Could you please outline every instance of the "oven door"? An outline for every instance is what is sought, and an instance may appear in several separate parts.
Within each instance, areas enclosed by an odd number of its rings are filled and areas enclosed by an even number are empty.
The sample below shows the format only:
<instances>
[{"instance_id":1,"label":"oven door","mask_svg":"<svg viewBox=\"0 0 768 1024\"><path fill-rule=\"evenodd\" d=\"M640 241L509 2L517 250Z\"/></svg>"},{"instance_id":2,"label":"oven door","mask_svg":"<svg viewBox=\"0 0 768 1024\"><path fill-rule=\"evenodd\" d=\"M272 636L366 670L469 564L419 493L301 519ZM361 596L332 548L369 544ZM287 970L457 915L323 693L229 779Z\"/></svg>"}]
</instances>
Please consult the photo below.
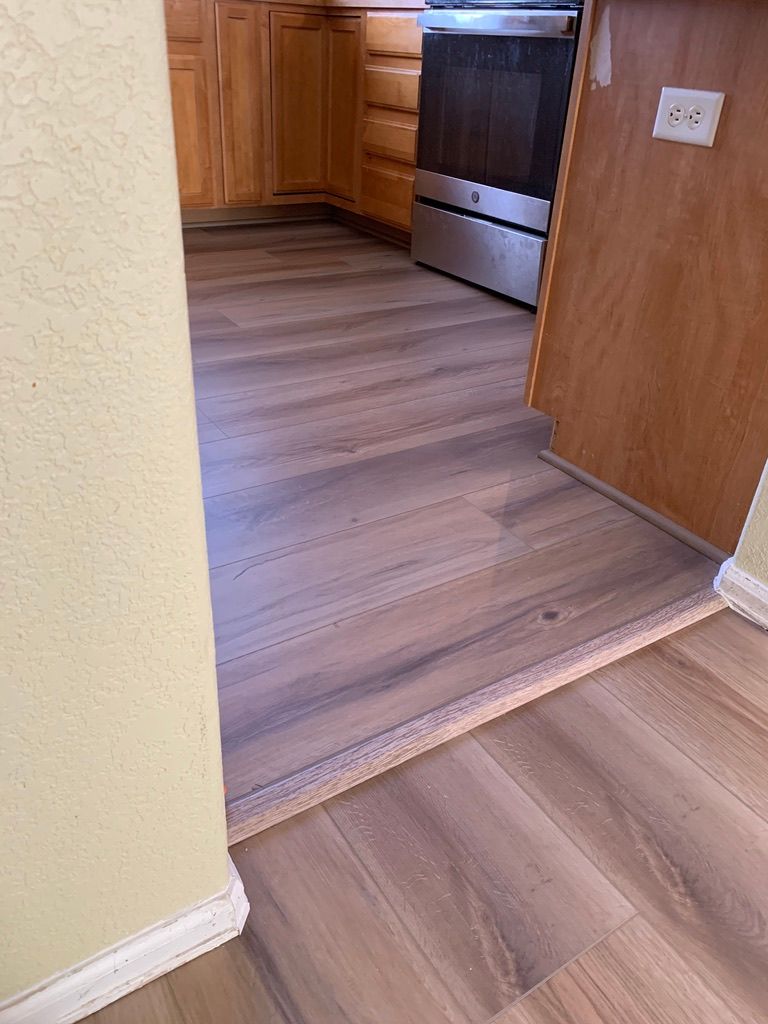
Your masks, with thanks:
<instances>
[{"instance_id":1,"label":"oven door","mask_svg":"<svg viewBox=\"0 0 768 1024\"><path fill-rule=\"evenodd\" d=\"M556 181L573 68L578 9L560 10L427 10L418 17L424 31L416 186L417 196L546 233Z\"/></svg>"}]
</instances>

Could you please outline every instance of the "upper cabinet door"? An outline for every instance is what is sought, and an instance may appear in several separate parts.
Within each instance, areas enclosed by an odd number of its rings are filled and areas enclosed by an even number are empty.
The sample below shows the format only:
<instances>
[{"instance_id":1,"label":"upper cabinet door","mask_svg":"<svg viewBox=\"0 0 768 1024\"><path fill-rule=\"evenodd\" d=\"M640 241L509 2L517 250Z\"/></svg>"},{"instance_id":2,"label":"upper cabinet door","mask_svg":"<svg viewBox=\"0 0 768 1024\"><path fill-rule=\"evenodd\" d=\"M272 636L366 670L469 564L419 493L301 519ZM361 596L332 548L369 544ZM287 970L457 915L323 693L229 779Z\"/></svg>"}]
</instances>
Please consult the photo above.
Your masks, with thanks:
<instances>
[{"instance_id":1,"label":"upper cabinet door","mask_svg":"<svg viewBox=\"0 0 768 1024\"><path fill-rule=\"evenodd\" d=\"M361 79L362 58L361 47L362 37L360 16L338 16L327 18L328 74L327 107L328 141L327 192L354 201L358 190L359 147L359 131L361 112Z\"/></svg>"},{"instance_id":2,"label":"upper cabinet door","mask_svg":"<svg viewBox=\"0 0 768 1024\"><path fill-rule=\"evenodd\" d=\"M260 8L255 5L236 3L216 3L216 20L219 68L219 83L222 131L223 176L225 202L231 204L260 202L263 191L263 171L265 160L262 127L262 87L259 32Z\"/></svg>"},{"instance_id":3,"label":"upper cabinet door","mask_svg":"<svg viewBox=\"0 0 768 1024\"><path fill-rule=\"evenodd\" d=\"M206 73L206 60L201 56L169 54L171 94L180 198L182 206L208 206L214 204L213 143L209 112L208 83Z\"/></svg>"},{"instance_id":4,"label":"upper cabinet door","mask_svg":"<svg viewBox=\"0 0 768 1024\"><path fill-rule=\"evenodd\" d=\"M324 15L308 15L271 11L270 16L270 34L274 189L275 193L288 193L324 191L326 171L326 76Z\"/></svg>"}]
</instances>

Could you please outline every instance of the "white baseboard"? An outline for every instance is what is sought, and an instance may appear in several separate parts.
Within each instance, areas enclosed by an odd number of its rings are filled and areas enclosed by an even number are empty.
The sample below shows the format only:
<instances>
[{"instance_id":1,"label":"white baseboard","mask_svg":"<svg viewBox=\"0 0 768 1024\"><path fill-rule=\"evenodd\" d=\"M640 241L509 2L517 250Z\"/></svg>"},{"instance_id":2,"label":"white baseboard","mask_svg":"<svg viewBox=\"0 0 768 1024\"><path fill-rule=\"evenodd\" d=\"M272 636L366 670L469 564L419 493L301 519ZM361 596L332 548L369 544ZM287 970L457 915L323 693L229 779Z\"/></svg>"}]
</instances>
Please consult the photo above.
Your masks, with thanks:
<instances>
[{"instance_id":1,"label":"white baseboard","mask_svg":"<svg viewBox=\"0 0 768 1024\"><path fill-rule=\"evenodd\" d=\"M714 582L715 589L726 601L731 608L768 630L768 586L736 566L733 558L729 558L722 565Z\"/></svg>"},{"instance_id":2,"label":"white baseboard","mask_svg":"<svg viewBox=\"0 0 768 1024\"><path fill-rule=\"evenodd\" d=\"M228 886L222 892L182 911L171 918L157 923L74 967L52 976L36 986L10 998L0 1005L0 1024L71 1024L241 933L250 907L239 874L230 858Z\"/></svg>"}]
</instances>

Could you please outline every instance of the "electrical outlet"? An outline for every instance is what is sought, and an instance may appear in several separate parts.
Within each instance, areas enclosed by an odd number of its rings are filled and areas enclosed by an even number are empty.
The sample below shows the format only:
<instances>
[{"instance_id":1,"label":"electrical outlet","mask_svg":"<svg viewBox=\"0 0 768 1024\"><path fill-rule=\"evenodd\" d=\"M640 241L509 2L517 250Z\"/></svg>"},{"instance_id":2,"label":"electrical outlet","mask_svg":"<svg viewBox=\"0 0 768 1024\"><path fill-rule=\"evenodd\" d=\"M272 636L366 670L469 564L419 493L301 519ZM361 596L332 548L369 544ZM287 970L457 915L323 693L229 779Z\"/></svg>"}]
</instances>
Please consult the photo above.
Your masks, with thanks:
<instances>
[{"instance_id":1,"label":"electrical outlet","mask_svg":"<svg viewBox=\"0 0 768 1024\"><path fill-rule=\"evenodd\" d=\"M663 86L653 131L653 137L688 144L711 147L714 141L725 95L724 93L699 90L689 90Z\"/></svg>"}]
</instances>

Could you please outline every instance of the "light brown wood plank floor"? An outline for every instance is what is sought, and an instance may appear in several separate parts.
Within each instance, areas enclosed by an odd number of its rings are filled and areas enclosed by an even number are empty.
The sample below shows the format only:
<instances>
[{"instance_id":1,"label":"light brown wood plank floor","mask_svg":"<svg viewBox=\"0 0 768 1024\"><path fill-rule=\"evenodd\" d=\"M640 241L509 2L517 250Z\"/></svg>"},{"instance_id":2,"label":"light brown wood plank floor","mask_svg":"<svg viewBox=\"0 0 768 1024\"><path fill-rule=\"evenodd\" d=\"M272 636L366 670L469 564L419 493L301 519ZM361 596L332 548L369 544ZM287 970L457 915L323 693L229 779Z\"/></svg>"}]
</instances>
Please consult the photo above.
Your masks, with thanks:
<instances>
[{"instance_id":1,"label":"light brown wood plank floor","mask_svg":"<svg viewBox=\"0 0 768 1024\"><path fill-rule=\"evenodd\" d=\"M91 1024L562 1024L763 1024L768 1017L768 819L759 789L768 772L768 726L763 715L768 689L768 635L726 610L305 812L232 848L252 907L243 935L92 1016ZM720 730L706 727L716 712Z\"/></svg>"},{"instance_id":2,"label":"light brown wood plank floor","mask_svg":"<svg viewBox=\"0 0 768 1024\"><path fill-rule=\"evenodd\" d=\"M552 424L523 404L522 390L533 319L522 307L412 264L404 251L335 223L196 229L186 234L191 327L219 673L222 732L231 839L237 840L357 783L719 606L710 586L715 567L691 550L538 460Z\"/></svg>"}]
</instances>

